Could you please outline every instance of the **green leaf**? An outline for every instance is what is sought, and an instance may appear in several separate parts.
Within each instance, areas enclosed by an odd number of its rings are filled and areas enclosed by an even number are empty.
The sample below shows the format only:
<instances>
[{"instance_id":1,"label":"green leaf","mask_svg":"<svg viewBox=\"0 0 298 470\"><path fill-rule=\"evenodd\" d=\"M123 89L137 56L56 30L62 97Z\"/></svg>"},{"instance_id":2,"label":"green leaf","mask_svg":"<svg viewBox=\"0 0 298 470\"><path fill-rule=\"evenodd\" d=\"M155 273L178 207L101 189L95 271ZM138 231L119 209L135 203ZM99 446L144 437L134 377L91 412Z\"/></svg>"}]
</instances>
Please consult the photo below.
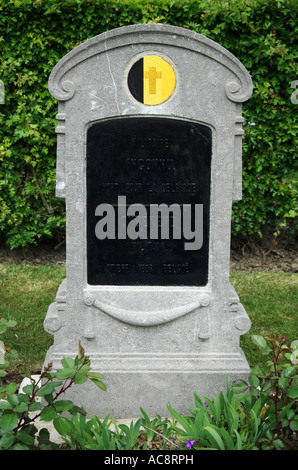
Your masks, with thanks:
<instances>
[{"instance_id":1,"label":"green leaf","mask_svg":"<svg viewBox=\"0 0 298 470\"><path fill-rule=\"evenodd\" d=\"M53 404L54 400L53 394L48 394L50 395L44 395L44 400L48 402L46 403Z\"/></svg>"},{"instance_id":2,"label":"green leaf","mask_svg":"<svg viewBox=\"0 0 298 470\"><path fill-rule=\"evenodd\" d=\"M86 374L84 373L77 372L73 378L75 384L83 384L87 379L88 378Z\"/></svg>"},{"instance_id":3,"label":"green leaf","mask_svg":"<svg viewBox=\"0 0 298 470\"><path fill-rule=\"evenodd\" d=\"M12 383L9 384L6 388L6 394L9 395L14 394L17 390L17 384L12 382Z\"/></svg>"},{"instance_id":4,"label":"green leaf","mask_svg":"<svg viewBox=\"0 0 298 470\"><path fill-rule=\"evenodd\" d=\"M8 320L6 321L5 322L5 323L8 328L12 328L16 326L17 324L18 323L14 320Z\"/></svg>"},{"instance_id":5,"label":"green leaf","mask_svg":"<svg viewBox=\"0 0 298 470\"><path fill-rule=\"evenodd\" d=\"M289 397L293 399L297 399L298 397L298 387L296 385L292 384L289 388L287 392Z\"/></svg>"},{"instance_id":6,"label":"green leaf","mask_svg":"<svg viewBox=\"0 0 298 470\"><path fill-rule=\"evenodd\" d=\"M28 409L28 404L24 402L21 402L23 403L19 403L14 409L14 412L21 413L26 412Z\"/></svg>"},{"instance_id":7,"label":"green leaf","mask_svg":"<svg viewBox=\"0 0 298 470\"><path fill-rule=\"evenodd\" d=\"M104 391L108 390L107 389L104 383L99 380L91 378L91 381L100 388Z\"/></svg>"},{"instance_id":8,"label":"green leaf","mask_svg":"<svg viewBox=\"0 0 298 470\"><path fill-rule=\"evenodd\" d=\"M292 402L289 402L284 408L281 404L277 404L279 405L279 409L282 408L280 412L279 413L279 418L280 420L285 418L286 417L288 412L291 408L292 406ZM268 415L273 415L274 411L274 407L273 406L268 409ZM274 419L273 423L275 421L275 417Z\"/></svg>"},{"instance_id":9,"label":"green leaf","mask_svg":"<svg viewBox=\"0 0 298 470\"><path fill-rule=\"evenodd\" d=\"M222 427L223 428L217 428L217 431L221 436L225 444L225 446L227 449L228 450L233 450L235 446L232 438L226 429ZM211 428L215 427L211 425L210 427L213 427Z\"/></svg>"},{"instance_id":10,"label":"green leaf","mask_svg":"<svg viewBox=\"0 0 298 470\"><path fill-rule=\"evenodd\" d=\"M57 412L62 412L69 411L73 406L73 405L72 401L68 400L60 400L55 402L55 408Z\"/></svg>"},{"instance_id":11,"label":"green leaf","mask_svg":"<svg viewBox=\"0 0 298 470\"><path fill-rule=\"evenodd\" d=\"M282 389L288 386L290 381L290 379L289 378L281 377L280 377L278 381L278 386Z\"/></svg>"},{"instance_id":12,"label":"green leaf","mask_svg":"<svg viewBox=\"0 0 298 470\"><path fill-rule=\"evenodd\" d=\"M62 385L63 383L63 381L59 381L56 380L52 381L52 385L56 388Z\"/></svg>"},{"instance_id":13,"label":"green leaf","mask_svg":"<svg viewBox=\"0 0 298 470\"><path fill-rule=\"evenodd\" d=\"M226 444L226 448L229 450L234 450L235 448L235 444L232 438L228 432L225 428L220 428L219 431L223 438Z\"/></svg>"},{"instance_id":14,"label":"green leaf","mask_svg":"<svg viewBox=\"0 0 298 470\"><path fill-rule=\"evenodd\" d=\"M29 409L30 412L37 411L41 410L42 406L43 405L39 402L34 402L30 404Z\"/></svg>"},{"instance_id":15,"label":"green leaf","mask_svg":"<svg viewBox=\"0 0 298 470\"><path fill-rule=\"evenodd\" d=\"M270 349L267 344L266 340L261 336L259 335L252 335L252 339L253 343L257 345L257 346L263 350L269 351L268 350Z\"/></svg>"},{"instance_id":16,"label":"green leaf","mask_svg":"<svg viewBox=\"0 0 298 470\"><path fill-rule=\"evenodd\" d=\"M89 372L88 375L88 377L93 378L100 379L104 379L103 375L99 373L93 372Z\"/></svg>"},{"instance_id":17,"label":"green leaf","mask_svg":"<svg viewBox=\"0 0 298 470\"><path fill-rule=\"evenodd\" d=\"M81 407L74 405L73 406L69 411L70 414L73 415L79 414L82 415L86 416L87 414L87 412Z\"/></svg>"},{"instance_id":18,"label":"green leaf","mask_svg":"<svg viewBox=\"0 0 298 470\"><path fill-rule=\"evenodd\" d=\"M19 399L18 395L14 394L10 395L8 395L7 400L13 407L17 406L19 403Z\"/></svg>"},{"instance_id":19,"label":"green leaf","mask_svg":"<svg viewBox=\"0 0 298 470\"><path fill-rule=\"evenodd\" d=\"M259 386L260 382L259 378L253 375L250 375L249 378L250 385L256 388Z\"/></svg>"},{"instance_id":20,"label":"green leaf","mask_svg":"<svg viewBox=\"0 0 298 470\"><path fill-rule=\"evenodd\" d=\"M55 391L55 388L53 384L51 383L49 383L43 386L37 391L36 396L40 397L51 394Z\"/></svg>"},{"instance_id":21,"label":"green leaf","mask_svg":"<svg viewBox=\"0 0 298 470\"><path fill-rule=\"evenodd\" d=\"M237 431L235 429L234 432L236 434L237 442L235 448L235 450L242 450L243 446L242 448L242 441L241 437Z\"/></svg>"},{"instance_id":22,"label":"green leaf","mask_svg":"<svg viewBox=\"0 0 298 470\"><path fill-rule=\"evenodd\" d=\"M261 370L260 366L256 366L252 367L251 371L251 375L254 375L259 377L262 376L262 368Z\"/></svg>"},{"instance_id":23,"label":"green leaf","mask_svg":"<svg viewBox=\"0 0 298 470\"><path fill-rule=\"evenodd\" d=\"M18 422L18 418L17 414L13 413L6 413L2 415L0 419L0 426L5 432L9 431L13 429L17 426Z\"/></svg>"},{"instance_id":24,"label":"green leaf","mask_svg":"<svg viewBox=\"0 0 298 470\"><path fill-rule=\"evenodd\" d=\"M26 377L29 378L31 377L31 373L27 367L26 366L23 368L23 372Z\"/></svg>"},{"instance_id":25,"label":"green leaf","mask_svg":"<svg viewBox=\"0 0 298 470\"><path fill-rule=\"evenodd\" d=\"M173 416L184 429L185 430L187 434L192 435L193 429L187 418L186 418L181 415L175 410L172 408L170 404L168 404L167 407Z\"/></svg>"},{"instance_id":26,"label":"green leaf","mask_svg":"<svg viewBox=\"0 0 298 470\"><path fill-rule=\"evenodd\" d=\"M7 401L0 401L0 409L7 410L12 410L13 408L12 404Z\"/></svg>"},{"instance_id":27,"label":"green leaf","mask_svg":"<svg viewBox=\"0 0 298 470\"><path fill-rule=\"evenodd\" d=\"M67 357L69 358L63 358L61 361L62 364L64 368L68 368L71 369L75 368L75 363L74 359Z\"/></svg>"},{"instance_id":28,"label":"green leaf","mask_svg":"<svg viewBox=\"0 0 298 470\"><path fill-rule=\"evenodd\" d=\"M298 430L298 421L296 420L294 420L290 422L290 428L293 432L297 432Z\"/></svg>"},{"instance_id":29,"label":"green leaf","mask_svg":"<svg viewBox=\"0 0 298 470\"><path fill-rule=\"evenodd\" d=\"M77 370L72 368L65 368L57 371L57 378L64 380L67 379L72 379L75 375L77 372Z\"/></svg>"},{"instance_id":30,"label":"green leaf","mask_svg":"<svg viewBox=\"0 0 298 470\"><path fill-rule=\"evenodd\" d=\"M40 416L40 420L45 421L51 421L55 418L57 414L55 409L49 406L46 406L42 411Z\"/></svg>"},{"instance_id":31,"label":"green leaf","mask_svg":"<svg viewBox=\"0 0 298 470\"><path fill-rule=\"evenodd\" d=\"M284 377L289 377L293 374L295 374L297 370L297 366L291 366L287 368L283 371L283 372Z\"/></svg>"},{"instance_id":32,"label":"green leaf","mask_svg":"<svg viewBox=\"0 0 298 470\"><path fill-rule=\"evenodd\" d=\"M6 433L1 437L0 442L0 449L8 449L15 441L15 437L13 433Z\"/></svg>"},{"instance_id":33,"label":"green leaf","mask_svg":"<svg viewBox=\"0 0 298 470\"><path fill-rule=\"evenodd\" d=\"M232 391L237 394L243 393L247 391L248 389L248 384L243 380L237 380L232 383Z\"/></svg>"},{"instance_id":34,"label":"green leaf","mask_svg":"<svg viewBox=\"0 0 298 470\"><path fill-rule=\"evenodd\" d=\"M31 397L25 394L21 393L18 394L20 404L21 403L25 403L29 404L31 399Z\"/></svg>"},{"instance_id":35,"label":"green leaf","mask_svg":"<svg viewBox=\"0 0 298 470\"><path fill-rule=\"evenodd\" d=\"M266 381L268 382L263 383L262 388L261 386L262 393L270 392L272 388L273 384L271 380Z\"/></svg>"},{"instance_id":36,"label":"green leaf","mask_svg":"<svg viewBox=\"0 0 298 470\"><path fill-rule=\"evenodd\" d=\"M50 441L50 434L48 430L49 429L43 428L40 431L38 437L37 435L39 449L42 450L59 450L59 445L54 443Z\"/></svg>"},{"instance_id":37,"label":"green leaf","mask_svg":"<svg viewBox=\"0 0 298 470\"><path fill-rule=\"evenodd\" d=\"M58 418L54 419L53 424L56 430L60 435L64 436L69 435L69 434L71 430L71 424L69 420L63 417L59 416Z\"/></svg>"},{"instance_id":38,"label":"green leaf","mask_svg":"<svg viewBox=\"0 0 298 470\"><path fill-rule=\"evenodd\" d=\"M283 449L285 447L283 441L281 439L277 439L273 441L274 447L277 449Z\"/></svg>"},{"instance_id":39,"label":"green leaf","mask_svg":"<svg viewBox=\"0 0 298 470\"><path fill-rule=\"evenodd\" d=\"M215 410L215 406L214 404L211 400L206 397L204 397L205 403L205 407L207 403L208 406L210 411L213 415L215 415L216 411Z\"/></svg>"},{"instance_id":40,"label":"green leaf","mask_svg":"<svg viewBox=\"0 0 298 470\"><path fill-rule=\"evenodd\" d=\"M33 385L31 384L29 385L27 385L22 388L22 391L26 394L30 396L32 395L33 391Z\"/></svg>"},{"instance_id":41,"label":"green leaf","mask_svg":"<svg viewBox=\"0 0 298 470\"><path fill-rule=\"evenodd\" d=\"M26 450L30 450L29 447L22 443L16 443L15 445L10 448L10 450L17 450L21 451Z\"/></svg>"},{"instance_id":42,"label":"green leaf","mask_svg":"<svg viewBox=\"0 0 298 470\"><path fill-rule=\"evenodd\" d=\"M288 410L286 414L287 418L287 419L291 419L295 417L295 411L293 409L289 409L291 410ZM298 420L298 416L297 414L297 418Z\"/></svg>"},{"instance_id":43,"label":"green leaf","mask_svg":"<svg viewBox=\"0 0 298 470\"><path fill-rule=\"evenodd\" d=\"M221 437L217 431L213 428L211 426L207 426L206 428L205 426L205 431L208 436L208 438L212 445L219 450L225 450L225 446L223 441Z\"/></svg>"},{"instance_id":44,"label":"green leaf","mask_svg":"<svg viewBox=\"0 0 298 470\"><path fill-rule=\"evenodd\" d=\"M50 438L50 434L47 428L42 428L39 433L38 437L38 441L41 443L42 442L48 443Z\"/></svg>"},{"instance_id":45,"label":"green leaf","mask_svg":"<svg viewBox=\"0 0 298 470\"><path fill-rule=\"evenodd\" d=\"M23 429L19 431L18 432L16 435L17 439L21 441L23 443L29 446L33 446L34 444L34 437L27 433L25 429Z\"/></svg>"},{"instance_id":46,"label":"green leaf","mask_svg":"<svg viewBox=\"0 0 298 470\"><path fill-rule=\"evenodd\" d=\"M238 429L239 416L238 413L229 402L226 403L227 413L228 429L231 434L236 430Z\"/></svg>"}]
</instances>

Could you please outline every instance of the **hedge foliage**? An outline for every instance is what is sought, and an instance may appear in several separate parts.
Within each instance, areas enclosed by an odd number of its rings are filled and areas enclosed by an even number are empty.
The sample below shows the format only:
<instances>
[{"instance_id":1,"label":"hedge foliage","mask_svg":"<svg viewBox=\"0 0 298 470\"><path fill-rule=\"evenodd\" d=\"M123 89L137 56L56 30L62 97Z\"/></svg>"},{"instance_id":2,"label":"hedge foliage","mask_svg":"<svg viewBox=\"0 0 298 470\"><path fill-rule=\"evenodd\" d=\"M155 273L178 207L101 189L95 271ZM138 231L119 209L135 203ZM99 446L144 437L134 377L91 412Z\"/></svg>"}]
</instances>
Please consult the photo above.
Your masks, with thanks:
<instances>
[{"instance_id":1,"label":"hedge foliage","mask_svg":"<svg viewBox=\"0 0 298 470\"><path fill-rule=\"evenodd\" d=\"M58 103L50 96L47 87L48 77L53 67L66 53L85 40L110 29L130 24L156 22L185 27L200 33L218 42L238 57L251 74L254 84L254 96L244 105L245 131L243 145L243 200L233 206L233 234L247 235L261 232L269 221L278 229L285 219L295 217L297 188L295 182L297 119L297 91L291 85L296 80L297 0L166 0L29 0L0 0L0 79L5 87L5 102L0 105L0 227L1 241L12 248L29 245L43 239L63 237L65 222L64 203L54 197L56 151L55 118Z\"/></svg>"}]
</instances>

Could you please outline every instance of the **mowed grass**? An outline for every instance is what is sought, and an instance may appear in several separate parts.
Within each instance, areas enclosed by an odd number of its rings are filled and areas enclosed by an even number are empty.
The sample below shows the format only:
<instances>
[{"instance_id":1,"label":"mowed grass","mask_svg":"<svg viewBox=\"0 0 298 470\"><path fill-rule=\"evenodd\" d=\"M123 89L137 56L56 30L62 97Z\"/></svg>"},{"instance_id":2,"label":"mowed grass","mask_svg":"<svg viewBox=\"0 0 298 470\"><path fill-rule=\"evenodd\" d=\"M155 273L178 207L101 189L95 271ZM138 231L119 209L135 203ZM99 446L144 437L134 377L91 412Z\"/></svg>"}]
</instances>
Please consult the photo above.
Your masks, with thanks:
<instances>
[{"instance_id":1,"label":"mowed grass","mask_svg":"<svg viewBox=\"0 0 298 470\"><path fill-rule=\"evenodd\" d=\"M49 306L55 299L58 287L65 276L65 267L45 265L40 266L21 264L2 264L0 267L0 317L16 320L18 324L13 328L9 329L5 335L1 335L0 339L5 340L10 346L18 351L19 356L15 366L19 368L26 365L29 370L34 372L40 370L47 350L53 342L53 337L44 330L43 323Z\"/></svg>"},{"instance_id":2,"label":"mowed grass","mask_svg":"<svg viewBox=\"0 0 298 470\"><path fill-rule=\"evenodd\" d=\"M230 280L234 287L252 323L250 331L241 337L240 343L251 367L267 359L259 356L259 351L253 344L251 340L251 335L256 334L266 336L273 335L285 335L288 340L287 344L291 345L291 341L298 340L298 275L293 273L279 273L262 272L258 273L232 273Z\"/></svg>"},{"instance_id":3,"label":"mowed grass","mask_svg":"<svg viewBox=\"0 0 298 470\"><path fill-rule=\"evenodd\" d=\"M53 337L44 331L43 322L49 306L55 299L58 287L65 276L65 267L55 266L16 264L1 264L0 269L0 317L17 320L17 325L0 338L9 344L18 351L19 357L14 366L17 370L25 366L33 373L41 368L47 350L53 342ZM276 334L285 335L290 342L298 339L297 320L298 291L297 286L298 275L287 273L231 273L231 282L234 286L242 304L243 304L252 323L251 331L241 337L240 344L251 367L263 360L251 340L251 334L259 334L263 335Z\"/></svg>"}]
</instances>

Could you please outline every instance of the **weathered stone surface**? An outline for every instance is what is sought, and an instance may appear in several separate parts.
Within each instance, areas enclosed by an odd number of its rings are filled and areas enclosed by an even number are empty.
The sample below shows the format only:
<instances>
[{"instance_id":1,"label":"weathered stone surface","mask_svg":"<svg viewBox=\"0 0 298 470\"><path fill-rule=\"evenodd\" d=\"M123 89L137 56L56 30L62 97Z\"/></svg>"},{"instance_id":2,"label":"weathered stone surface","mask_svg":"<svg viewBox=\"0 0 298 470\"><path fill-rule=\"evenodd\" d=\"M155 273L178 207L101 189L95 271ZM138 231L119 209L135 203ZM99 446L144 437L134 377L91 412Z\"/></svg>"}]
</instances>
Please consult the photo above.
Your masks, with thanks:
<instances>
[{"instance_id":1,"label":"weathered stone surface","mask_svg":"<svg viewBox=\"0 0 298 470\"><path fill-rule=\"evenodd\" d=\"M66 200L67 234L66 260L67 278L58 292L55 303L50 306L44 328L54 335L54 344L48 352L45 363L52 362L54 368L59 368L62 357L76 355L80 340L95 370L102 373L108 390L105 394L91 383L71 388L68 397L93 414L103 417L109 413L116 418L133 418L139 415L140 405L150 414L167 415L166 404L170 402L179 412L186 413L193 403L193 392L211 397L226 387L226 377L248 379L249 367L239 345L239 337L250 329L250 321L234 289L229 283L231 203L241 199L241 174L242 104L252 93L251 79L245 68L230 52L204 36L181 28L156 24L125 26L97 36L72 50L55 66L49 80L49 91L59 102L57 134L57 175L56 196ZM208 190L208 218L203 220L208 229L206 282L184 281L180 271L191 269L185 264L171 261L171 253L163 264L167 283L155 282L150 273L160 256L150 254L148 239L137 245L136 258L141 266L140 279L134 273L129 285L125 285L126 262L114 256L106 260L100 285L88 283L88 265L93 261L86 230L92 230L92 222L87 225L88 199L88 130L98 123L130 119L169 119L202 125L209 130L211 137L210 185L204 191ZM200 197L201 181L193 167L178 172L179 152L172 168L160 168L164 164L172 165L171 154L176 139L172 137L163 155L157 152L155 164L161 171L137 173L138 166L131 169L131 182L128 172L120 169L129 158L146 160L145 139L151 139L148 159L152 159L152 136L148 130L135 155L126 156L123 163L119 149L115 161L119 166L119 173L100 182L117 196L125 195L117 191L117 178L126 173L125 184L130 184L143 198L147 182L152 193L154 180L161 189L157 194L157 200L169 192L173 200L183 201L181 183L185 183L184 191L189 190ZM175 75L175 86L169 97L157 104L145 104L134 97L128 83L129 72L137 61L148 56L157 56L169 63ZM102 172L106 171L109 154L104 152L99 159ZM150 246L161 251L170 249L166 242ZM126 249L135 262L131 240ZM98 191L98 204L104 202L104 191ZM140 201L128 191L129 203ZM179 270L181 282L173 282ZM98 248L100 254L106 245L102 243ZM200 153L193 161L200 161ZM139 262L143 252L144 262Z\"/></svg>"}]
</instances>

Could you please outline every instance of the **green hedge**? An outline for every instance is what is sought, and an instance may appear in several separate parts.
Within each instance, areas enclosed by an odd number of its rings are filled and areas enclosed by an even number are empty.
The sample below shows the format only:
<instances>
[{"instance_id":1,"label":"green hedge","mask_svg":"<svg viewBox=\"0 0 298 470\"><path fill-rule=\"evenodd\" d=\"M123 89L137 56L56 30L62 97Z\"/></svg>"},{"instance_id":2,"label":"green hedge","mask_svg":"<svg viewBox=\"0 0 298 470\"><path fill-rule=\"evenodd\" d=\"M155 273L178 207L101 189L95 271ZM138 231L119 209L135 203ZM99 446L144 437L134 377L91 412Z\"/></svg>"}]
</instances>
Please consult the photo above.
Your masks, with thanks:
<instances>
[{"instance_id":1,"label":"green hedge","mask_svg":"<svg viewBox=\"0 0 298 470\"><path fill-rule=\"evenodd\" d=\"M71 0L0 0L0 79L5 87L5 103L0 104L0 227L1 241L12 248L27 245L49 237L58 239L64 234L65 218L64 203L54 197L56 148L55 121L57 103L50 95L47 88L48 77L53 67L66 53L85 40L105 31L121 26L138 23L156 22L185 27L207 36L227 48L241 60L251 74L254 84L254 96L244 105L245 133L243 144L243 200L233 207L233 233L245 235L260 233L268 222L277 227L286 219L295 217L296 188L295 183L295 141L297 130L297 107L294 89L290 87L296 77L297 0L233 0L229 1L201 0L159 0L148 2L144 0Z\"/></svg>"}]
</instances>

